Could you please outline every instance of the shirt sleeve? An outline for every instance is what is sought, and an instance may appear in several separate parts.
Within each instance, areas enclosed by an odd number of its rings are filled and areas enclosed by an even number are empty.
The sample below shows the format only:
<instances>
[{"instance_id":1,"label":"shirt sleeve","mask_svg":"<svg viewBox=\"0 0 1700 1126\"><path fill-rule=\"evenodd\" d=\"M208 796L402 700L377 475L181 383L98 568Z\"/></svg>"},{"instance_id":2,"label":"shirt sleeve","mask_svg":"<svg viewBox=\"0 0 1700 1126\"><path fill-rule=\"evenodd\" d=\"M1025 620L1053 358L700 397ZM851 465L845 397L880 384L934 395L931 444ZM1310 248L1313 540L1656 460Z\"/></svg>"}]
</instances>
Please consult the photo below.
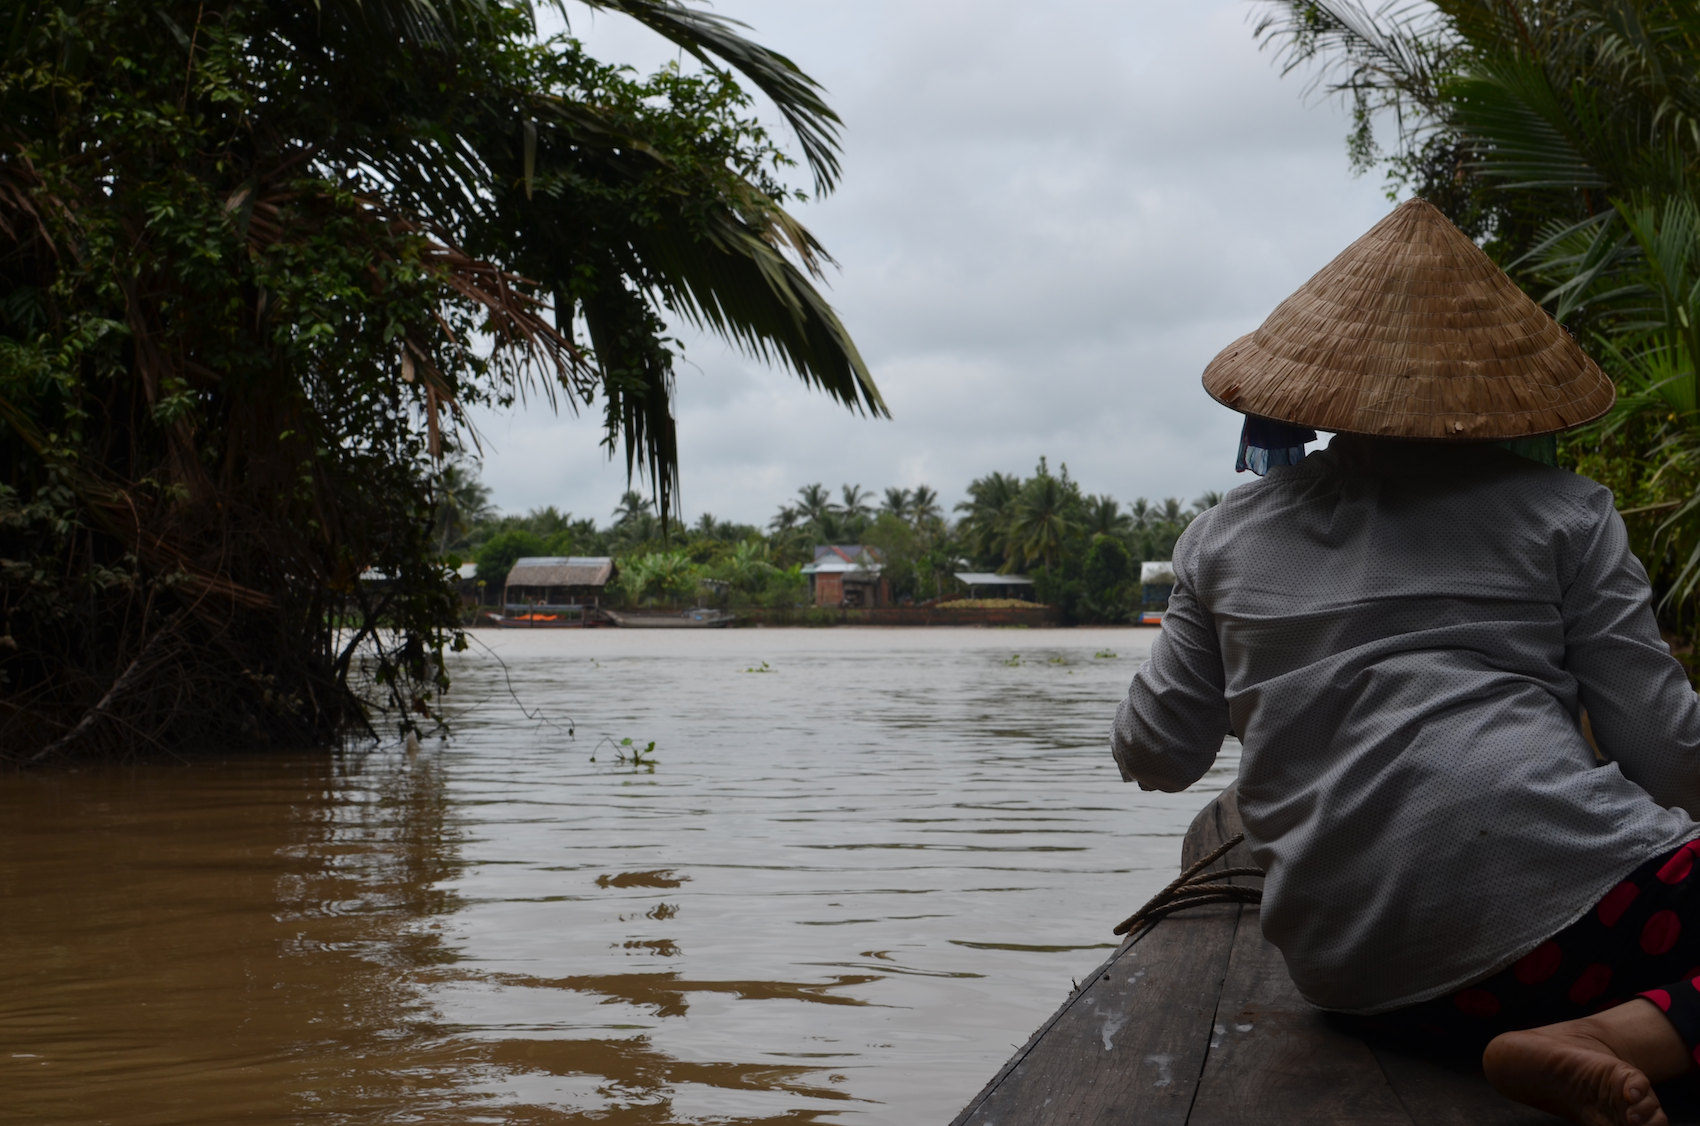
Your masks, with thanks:
<instances>
[{"instance_id":1,"label":"shirt sleeve","mask_svg":"<svg viewBox=\"0 0 1700 1126\"><path fill-rule=\"evenodd\" d=\"M1579 697L1602 753L1658 803L1700 817L1700 703L1684 671L1661 638L1652 610L1650 584L1640 563L1630 550L1625 525L1602 489L1601 511L1563 600L1567 668L1578 684Z\"/></svg>"},{"instance_id":2,"label":"shirt sleeve","mask_svg":"<svg viewBox=\"0 0 1700 1126\"><path fill-rule=\"evenodd\" d=\"M1178 792L1200 779L1214 761L1229 730L1229 714L1224 692L1224 671L1213 617L1197 598L1182 556L1186 554L1179 544L1175 560L1176 582L1150 659L1138 670L1127 694L1118 709L1112 732L1112 748L1124 781L1137 781L1142 789Z\"/></svg>"}]
</instances>

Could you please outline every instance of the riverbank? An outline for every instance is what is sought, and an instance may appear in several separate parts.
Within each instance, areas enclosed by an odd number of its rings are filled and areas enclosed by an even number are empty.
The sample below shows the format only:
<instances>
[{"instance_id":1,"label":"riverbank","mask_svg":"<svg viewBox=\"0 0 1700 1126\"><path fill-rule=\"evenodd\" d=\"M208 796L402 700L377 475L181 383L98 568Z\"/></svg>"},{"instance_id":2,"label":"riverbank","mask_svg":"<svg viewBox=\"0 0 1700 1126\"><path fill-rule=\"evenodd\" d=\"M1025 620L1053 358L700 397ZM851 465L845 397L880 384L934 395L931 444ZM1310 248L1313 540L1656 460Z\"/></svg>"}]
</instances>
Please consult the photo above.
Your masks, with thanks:
<instances>
[{"instance_id":1,"label":"riverbank","mask_svg":"<svg viewBox=\"0 0 1700 1126\"><path fill-rule=\"evenodd\" d=\"M1064 624L1060 607L1042 605L1020 608L1000 607L951 610L944 604L870 609L815 607L775 608L750 607L731 610L735 617L728 628L798 627L815 628L852 626L893 627L1061 628L1073 628ZM481 613L473 625L478 628L498 628L488 615ZM1111 625L1095 623L1081 628L1110 629L1138 627L1138 623ZM642 611L649 616L686 613L683 609ZM613 627L613 622L600 622L598 626ZM546 624L538 628L563 628Z\"/></svg>"}]
</instances>

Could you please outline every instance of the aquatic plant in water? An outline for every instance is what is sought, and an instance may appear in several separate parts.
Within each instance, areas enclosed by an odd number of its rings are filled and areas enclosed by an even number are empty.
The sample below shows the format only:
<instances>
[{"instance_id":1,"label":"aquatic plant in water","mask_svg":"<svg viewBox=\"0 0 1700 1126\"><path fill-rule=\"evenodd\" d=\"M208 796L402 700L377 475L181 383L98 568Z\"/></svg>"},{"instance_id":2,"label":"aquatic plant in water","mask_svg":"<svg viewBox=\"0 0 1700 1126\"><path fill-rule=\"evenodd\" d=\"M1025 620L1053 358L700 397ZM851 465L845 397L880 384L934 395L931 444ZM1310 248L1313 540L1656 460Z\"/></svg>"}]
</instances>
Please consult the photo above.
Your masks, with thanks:
<instances>
[{"instance_id":1,"label":"aquatic plant in water","mask_svg":"<svg viewBox=\"0 0 1700 1126\"><path fill-rule=\"evenodd\" d=\"M590 757L590 762L597 762L596 753L605 744L613 748L616 754L616 761L623 764L628 762L635 769L642 768L653 774L656 763L653 756L657 743L652 740L640 748L630 736L615 742L612 737L605 735L595 746Z\"/></svg>"}]
</instances>

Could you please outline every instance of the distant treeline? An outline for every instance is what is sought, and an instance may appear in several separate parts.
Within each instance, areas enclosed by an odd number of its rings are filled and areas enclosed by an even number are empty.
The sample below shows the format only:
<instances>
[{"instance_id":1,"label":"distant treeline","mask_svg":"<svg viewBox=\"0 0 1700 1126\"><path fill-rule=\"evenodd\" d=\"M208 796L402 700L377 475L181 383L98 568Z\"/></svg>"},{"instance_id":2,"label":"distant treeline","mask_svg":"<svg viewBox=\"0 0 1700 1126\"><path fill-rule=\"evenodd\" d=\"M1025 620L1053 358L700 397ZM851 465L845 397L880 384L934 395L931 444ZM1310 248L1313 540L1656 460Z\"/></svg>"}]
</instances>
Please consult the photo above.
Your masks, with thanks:
<instances>
[{"instance_id":1,"label":"distant treeline","mask_svg":"<svg viewBox=\"0 0 1700 1126\"><path fill-rule=\"evenodd\" d=\"M1210 492L1188 504L1174 497L1155 504L1142 497L1125 506L1112 496L1086 494L1063 466L1054 473L1042 458L1031 477L995 472L970 482L967 499L947 514L932 487L888 488L880 494L846 484L835 494L821 484L806 485L763 527L717 520L710 514L664 528L651 502L639 492L627 491L606 525L547 506L521 515L502 515L490 508L488 491L465 467L450 467L443 475L438 531L444 555L477 562L480 582L498 588L517 558L542 555L614 556L620 564L618 599L634 605L678 604L714 598L734 605L789 606L807 601L807 579L801 572L819 544L865 544L880 551L894 601L925 601L960 589L950 575L961 570L1028 574L1041 601L1059 606L1071 621L1125 621L1137 607L1140 562L1169 559L1176 539L1198 513L1220 501Z\"/></svg>"}]
</instances>

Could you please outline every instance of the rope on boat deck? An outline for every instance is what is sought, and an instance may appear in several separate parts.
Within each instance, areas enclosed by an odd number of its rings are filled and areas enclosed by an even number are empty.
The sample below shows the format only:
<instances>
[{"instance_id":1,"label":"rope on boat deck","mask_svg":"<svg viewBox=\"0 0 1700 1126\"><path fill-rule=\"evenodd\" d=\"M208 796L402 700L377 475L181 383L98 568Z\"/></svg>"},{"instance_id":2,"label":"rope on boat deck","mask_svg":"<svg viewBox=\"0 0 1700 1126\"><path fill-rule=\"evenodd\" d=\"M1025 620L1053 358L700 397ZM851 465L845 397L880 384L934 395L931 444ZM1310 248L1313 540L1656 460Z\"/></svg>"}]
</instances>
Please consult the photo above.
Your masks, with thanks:
<instances>
[{"instance_id":1,"label":"rope on boat deck","mask_svg":"<svg viewBox=\"0 0 1700 1126\"><path fill-rule=\"evenodd\" d=\"M1113 934L1120 936L1152 924L1171 913L1203 905L1228 902L1261 903L1262 888L1209 882L1237 876L1265 876L1264 869L1249 866L1229 868L1221 871L1204 873L1204 869L1221 858L1246 839L1243 832L1233 836L1213 851L1183 871L1179 877L1127 919L1113 929Z\"/></svg>"}]
</instances>

